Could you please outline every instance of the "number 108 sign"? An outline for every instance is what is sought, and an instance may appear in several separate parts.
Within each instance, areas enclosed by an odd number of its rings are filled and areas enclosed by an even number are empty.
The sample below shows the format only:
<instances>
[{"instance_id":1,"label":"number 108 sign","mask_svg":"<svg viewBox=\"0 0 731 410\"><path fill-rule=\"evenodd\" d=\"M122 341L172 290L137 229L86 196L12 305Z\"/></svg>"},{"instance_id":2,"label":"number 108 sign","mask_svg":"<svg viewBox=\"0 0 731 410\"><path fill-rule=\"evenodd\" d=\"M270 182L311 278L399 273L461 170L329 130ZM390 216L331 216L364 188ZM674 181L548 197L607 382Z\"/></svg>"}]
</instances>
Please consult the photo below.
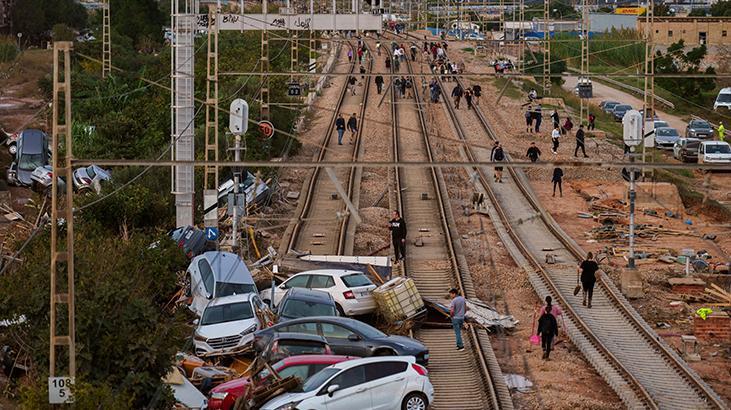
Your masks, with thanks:
<instances>
[{"instance_id":1,"label":"number 108 sign","mask_svg":"<svg viewBox=\"0 0 731 410\"><path fill-rule=\"evenodd\" d=\"M49 400L49 404L60 404L73 403L73 397L71 392L71 388L74 382L74 378L70 377L48 377Z\"/></svg>"}]
</instances>

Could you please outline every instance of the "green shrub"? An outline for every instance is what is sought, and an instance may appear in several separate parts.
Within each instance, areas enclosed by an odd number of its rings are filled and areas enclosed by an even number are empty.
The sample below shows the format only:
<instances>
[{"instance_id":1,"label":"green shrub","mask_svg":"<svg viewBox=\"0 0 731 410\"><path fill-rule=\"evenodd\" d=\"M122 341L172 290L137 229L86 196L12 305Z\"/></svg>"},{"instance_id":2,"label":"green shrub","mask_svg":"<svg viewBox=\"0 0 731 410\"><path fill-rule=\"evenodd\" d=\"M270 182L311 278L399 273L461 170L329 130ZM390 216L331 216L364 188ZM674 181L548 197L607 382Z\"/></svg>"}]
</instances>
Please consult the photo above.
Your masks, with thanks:
<instances>
[{"instance_id":1,"label":"green shrub","mask_svg":"<svg viewBox=\"0 0 731 410\"><path fill-rule=\"evenodd\" d=\"M16 44L11 37L0 38L0 63L8 62L13 61L17 57L18 53L17 45Z\"/></svg>"}]
</instances>

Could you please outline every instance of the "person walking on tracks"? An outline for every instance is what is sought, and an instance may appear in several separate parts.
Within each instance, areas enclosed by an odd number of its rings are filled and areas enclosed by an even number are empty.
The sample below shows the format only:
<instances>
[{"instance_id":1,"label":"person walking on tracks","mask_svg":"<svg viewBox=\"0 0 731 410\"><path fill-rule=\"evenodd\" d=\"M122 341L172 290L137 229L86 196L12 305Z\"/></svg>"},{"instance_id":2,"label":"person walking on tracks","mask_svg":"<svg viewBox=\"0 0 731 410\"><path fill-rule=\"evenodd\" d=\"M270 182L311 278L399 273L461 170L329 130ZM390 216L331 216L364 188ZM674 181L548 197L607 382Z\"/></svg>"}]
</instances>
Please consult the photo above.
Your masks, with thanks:
<instances>
[{"instance_id":1,"label":"person walking on tracks","mask_svg":"<svg viewBox=\"0 0 731 410\"><path fill-rule=\"evenodd\" d=\"M585 150L585 133L583 128L583 124L582 123L576 133L576 145L574 155L576 157L579 149L581 149L582 153L585 158L589 158L588 157Z\"/></svg>"},{"instance_id":2,"label":"person walking on tracks","mask_svg":"<svg viewBox=\"0 0 731 410\"><path fill-rule=\"evenodd\" d=\"M541 336L541 343L543 351L543 360L550 360L549 358L552 347L554 337L558 335L558 326L556 318L552 313L553 307L549 304L544 307L544 312L540 317L538 321L537 334Z\"/></svg>"},{"instance_id":3,"label":"person walking on tracks","mask_svg":"<svg viewBox=\"0 0 731 410\"><path fill-rule=\"evenodd\" d=\"M551 134L552 144L552 152L555 156L557 154L557 150L559 146L559 142L561 135L561 133L559 129L559 126L555 126Z\"/></svg>"},{"instance_id":4,"label":"person walking on tracks","mask_svg":"<svg viewBox=\"0 0 731 410\"><path fill-rule=\"evenodd\" d=\"M528 105L527 109L524 115L526 124L526 132L531 133L533 132L533 120L534 116L531 105Z\"/></svg>"},{"instance_id":5,"label":"person walking on tracks","mask_svg":"<svg viewBox=\"0 0 731 410\"><path fill-rule=\"evenodd\" d=\"M539 148L535 145L535 142L531 142L530 147L528 148L526 156L530 159L531 162L537 162L541 154L541 152Z\"/></svg>"},{"instance_id":6,"label":"person walking on tracks","mask_svg":"<svg viewBox=\"0 0 731 410\"><path fill-rule=\"evenodd\" d=\"M583 300L582 304L588 308L592 307L593 290L596 282L596 273L599 269L597 262L593 260L593 253L588 251L586 260L582 261L576 270L578 275L580 272L580 277L583 293Z\"/></svg>"},{"instance_id":7,"label":"person walking on tracks","mask_svg":"<svg viewBox=\"0 0 731 410\"><path fill-rule=\"evenodd\" d=\"M551 196L555 197L556 186L557 187L558 185L560 195L562 198L562 182L563 172L561 168L557 167L555 167L553 173L552 179L553 185L553 195Z\"/></svg>"},{"instance_id":8,"label":"person walking on tracks","mask_svg":"<svg viewBox=\"0 0 731 410\"><path fill-rule=\"evenodd\" d=\"M466 101L468 110L471 110L473 107L473 94L471 88L467 88L467 90L465 90L464 96Z\"/></svg>"},{"instance_id":9,"label":"person walking on tracks","mask_svg":"<svg viewBox=\"0 0 731 410\"><path fill-rule=\"evenodd\" d=\"M464 93L463 89L462 88L458 83L453 89L451 95L452 96L454 101L455 109L459 109L459 107L460 101Z\"/></svg>"},{"instance_id":10,"label":"person walking on tracks","mask_svg":"<svg viewBox=\"0 0 731 410\"><path fill-rule=\"evenodd\" d=\"M381 56L381 42L379 41L377 41L376 44L377 55L380 56Z\"/></svg>"},{"instance_id":11,"label":"person walking on tracks","mask_svg":"<svg viewBox=\"0 0 731 410\"><path fill-rule=\"evenodd\" d=\"M339 114L336 120L335 125L338 136L338 145L342 145L342 140L344 132L345 132L346 124L342 114Z\"/></svg>"},{"instance_id":12,"label":"person walking on tracks","mask_svg":"<svg viewBox=\"0 0 731 410\"><path fill-rule=\"evenodd\" d=\"M500 143L496 141L491 151L491 162L501 162L505 160L505 155L502 147ZM494 176L495 182L502 183L502 178L503 166L495 166L494 169Z\"/></svg>"},{"instance_id":13,"label":"person walking on tracks","mask_svg":"<svg viewBox=\"0 0 731 410\"><path fill-rule=\"evenodd\" d=\"M552 123L553 121L553 126L554 128L558 128L560 123L560 118L558 113L556 109L554 109L551 115Z\"/></svg>"},{"instance_id":14,"label":"person walking on tracks","mask_svg":"<svg viewBox=\"0 0 731 410\"><path fill-rule=\"evenodd\" d=\"M400 215L399 211L395 210L392 213L392 218L389 223L389 229L391 232L393 247L394 247L395 261L405 260L406 237L407 233L406 224L404 220Z\"/></svg>"},{"instance_id":15,"label":"person walking on tracks","mask_svg":"<svg viewBox=\"0 0 731 410\"><path fill-rule=\"evenodd\" d=\"M356 94L356 88L357 80L355 76L350 76L348 80L348 86L350 90L351 94L351 95L355 96Z\"/></svg>"},{"instance_id":16,"label":"person walking on tracks","mask_svg":"<svg viewBox=\"0 0 731 410\"><path fill-rule=\"evenodd\" d=\"M472 87L473 92L474 96L474 101L476 106L479 106L480 99L482 90L480 85L475 83Z\"/></svg>"},{"instance_id":17,"label":"person walking on tracks","mask_svg":"<svg viewBox=\"0 0 731 410\"><path fill-rule=\"evenodd\" d=\"M358 128L356 113L353 113L349 119L347 123L348 131L349 129L351 133L350 140L351 145L355 139Z\"/></svg>"},{"instance_id":18,"label":"person walking on tracks","mask_svg":"<svg viewBox=\"0 0 731 410\"><path fill-rule=\"evenodd\" d=\"M539 133L540 131L540 126L542 122L542 109L541 104L538 104L535 108L533 112L533 116L535 121L535 125L534 132Z\"/></svg>"},{"instance_id":19,"label":"person walking on tracks","mask_svg":"<svg viewBox=\"0 0 731 410\"><path fill-rule=\"evenodd\" d=\"M379 74L375 78L375 83L377 87L377 93L380 94L382 93L383 86L384 82L384 80L383 76Z\"/></svg>"},{"instance_id":20,"label":"person walking on tracks","mask_svg":"<svg viewBox=\"0 0 731 410\"><path fill-rule=\"evenodd\" d=\"M451 300L449 308L452 324L455 334L457 351L463 351L464 347L461 332L464 322L466 311L467 310L465 298L461 296L456 288L451 288L449 294Z\"/></svg>"}]
</instances>

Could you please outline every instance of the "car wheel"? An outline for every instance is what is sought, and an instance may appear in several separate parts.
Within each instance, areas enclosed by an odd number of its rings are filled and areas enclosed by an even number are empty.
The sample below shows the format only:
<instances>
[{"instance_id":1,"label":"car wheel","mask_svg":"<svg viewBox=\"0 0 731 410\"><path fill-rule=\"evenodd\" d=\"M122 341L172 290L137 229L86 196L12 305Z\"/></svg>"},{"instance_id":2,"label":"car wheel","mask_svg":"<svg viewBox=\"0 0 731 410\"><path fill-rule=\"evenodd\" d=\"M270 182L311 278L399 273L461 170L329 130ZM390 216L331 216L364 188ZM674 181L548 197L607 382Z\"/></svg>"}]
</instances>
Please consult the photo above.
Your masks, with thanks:
<instances>
[{"instance_id":1,"label":"car wheel","mask_svg":"<svg viewBox=\"0 0 731 410\"><path fill-rule=\"evenodd\" d=\"M336 307L340 315L340 316L345 317L346 315L344 311L344 310L340 304L336 303Z\"/></svg>"},{"instance_id":2,"label":"car wheel","mask_svg":"<svg viewBox=\"0 0 731 410\"><path fill-rule=\"evenodd\" d=\"M14 143L9 145L8 150L11 155L14 156L17 154L17 145Z\"/></svg>"},{"instance_id":3,"label":"car wheel","mask_svg":"<svg viewBox=\"0 0 731 410\"><path fill-rule=\"evenodd\" d=\"M426 410L428 406L428 402L426 398L423 394L419 393L409 393L404 399L401 406L402 410Z\"/></svg>"}]
</instances>

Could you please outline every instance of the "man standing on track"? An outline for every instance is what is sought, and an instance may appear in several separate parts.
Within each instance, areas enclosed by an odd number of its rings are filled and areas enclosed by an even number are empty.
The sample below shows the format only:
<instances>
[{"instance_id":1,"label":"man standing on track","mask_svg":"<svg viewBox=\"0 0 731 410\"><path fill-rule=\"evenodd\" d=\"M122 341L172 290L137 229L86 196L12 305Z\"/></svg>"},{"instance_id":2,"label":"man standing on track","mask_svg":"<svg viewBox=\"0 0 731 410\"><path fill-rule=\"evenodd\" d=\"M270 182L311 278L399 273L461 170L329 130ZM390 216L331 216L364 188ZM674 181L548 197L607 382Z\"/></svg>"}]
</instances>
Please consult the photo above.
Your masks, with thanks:
<instances>
[{"instance_id":1,"label":"man standing on track","mask_svg":"<svg viewBox=\"0 0 731 410\"><path fill-rule=\"evenodd\" d=\"M398 211L395 209L392 213L392 218L389 222L389 229L391 232L393 247L394 247L395 261L397 262L405 259L405 247L407 230L405 222Z\"/></svg>"},{"instance_id":2,"label":"man standing on track","mask_svg":"<svg viewBox=\"0 0 731 410\"><path fill-rule=\"evenodd\" d=\"M466 311L466 302L464 298L458 294L458 290L455 288L451 288L449 294L451 300L449 308L452 324L455 334L457 351L464 351L464 346L461 333L462 325L463 327Z\"/></svg>"},{"instance_id":3,"label":"man standing on track","mask_svg":"<svg viewBox=\"0 0 731 410\"><path fill-rule=\"evenodd\" d=\"M496 141L491 151L491 162L500 162L504 161L505 157L504 152L502 147L498 141ZM502 183L501 177L502 178L503 167L497 165L494 169L494 176L495 182Z\"/></svg>"},{"instance_id":4,"label":"man standing on track","mask_svg":"<svg viewBox=\"0 0 731 410\"><path fill-rule=\"evenodd\" d=\"M453 97L454 101L455 109L459 109L459 104L464 92L463 91L462 87L461 87L458 82L453 89L451 95Z\"/></svg>"},{"instance_id":5,"label":"man standing on track","mask_svg":"<svg viewBox=\"0 0 731 410\"><path fill-rule=\"evenodd\" d=\"M479 106L480 99L482 90L480 85L475 83L472 87L474 97L474 101L476 106Z\"/></svg>"},{"instance_id":6,"label":"man standing on track","mask_svg":"<svg viewBox=\"0 0 731 410\"><path fill-rule=\"evenodd\" d=\"M417 47L415 43L412 43L410 47L411 57L412 61L416 61L415 60L417 53Z\"/></svg>"},{"instance_id":7,"label":"man standing on track","mask_svg":"<svg viewBox=\"0 0 731 410\"><path fill-rule=\"evenodd\" d=\"M354 76L350 76L348 80L348 87L350 88L351 94L352 96L356 95L356 86L357 80Z\"/></svg>"},{"instance_id":8,"label":"man standing on track","mask_svg":"<svg viewBox=\"0 0 731 410\"><path fill-rule=\"evenodd\" d=\"M375 78L375 83L377 87L377 93L380 94L382 93L382 90L384 82L383 76L379 74Z\"/></svg>"},{"instance_id":9,"label":"man standing on track","mask_svg":"<svg viewBox=\"0 0 731 410\"><path fill-rule=\"evenodd\" d=\"M587 252L587 259L581 262L577 269L577 275L580 271L580 279L582 284L583 294L583 300L582 304L588 308L592 307L593 288L596 282L596 277L595 275L599 268L597 262L593 260L593 256L592 252ZM587 295L588 297L588 303L587 300Z\"/></svg>"},{"instance_id":10,"label":"man standing on track","mask_svg":"<svg viewBox=\"0 0 731 410\"><path fill-rule=\"evenodd\" d=\"M357 124L356 113L353 113L349 119L347 123L347 126L351 133L350 141L351 145L355 139L357 131L358 131Z\"/></svg>"},{"instance_id":11,"label":"man standing on track","mask_svg":"<svg viewBox=\"0 0 731 410\"><path fill-rule=\"evenodd\" d=\"M560 195L562 198L562 182L563 172L561 168L559 167L555 167L553 173L552 179L553 185L553 195L551 196L555 197L556 186L557 187L558 185Z\"/></svg>"},{"instance_id":12,"label":"man standing on track","mask_svg":"<svg viewBox=\"0 0 731 410\"><path fill-rule=\"evenodd\" d=\"M338 136L338 145L342 145L342 140L344 132L345 132L346 124L342 114L338 114L338 116L335 123L336 129Z\"/></svg>"},{"instance_id":13,"label":"man standing on track","mask_svg":"<svg viewBox=\"0 0 731 410\"><path fill-rule=\"evenodd\" d=\"M559 146L559 140L561 136L560 129L559 131L559 126L555 126L553 130L551 135L552 141L552 152L555 156L557 154L557 150Z\"/></svg>"}]
</instances>

